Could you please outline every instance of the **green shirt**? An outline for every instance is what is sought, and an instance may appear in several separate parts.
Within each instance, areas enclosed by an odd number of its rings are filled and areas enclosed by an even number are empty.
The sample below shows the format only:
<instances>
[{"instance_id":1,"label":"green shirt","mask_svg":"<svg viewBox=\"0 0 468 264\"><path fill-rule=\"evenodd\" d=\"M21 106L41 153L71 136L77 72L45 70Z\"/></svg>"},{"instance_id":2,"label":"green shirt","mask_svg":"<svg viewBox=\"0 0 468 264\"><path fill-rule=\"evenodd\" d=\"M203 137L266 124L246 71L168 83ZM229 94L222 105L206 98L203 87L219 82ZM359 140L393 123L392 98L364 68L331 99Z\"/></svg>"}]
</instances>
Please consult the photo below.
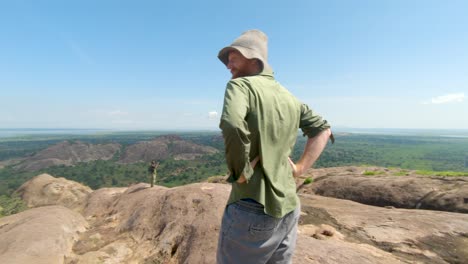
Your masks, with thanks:
<instances>
[{"instance_id":1,"label":"green shirt","mask_svg":"<svg viewBox=\"0 0 468 264\"><path fill-rule=\"evenodd\" d=\"M273 73L263 72L258 75L233 79L228 82L225 93L223 110L220 123L225 143L227 165L230 172L228 181L232 183L232 190L227 204L246 198L251 198L264 205L266 214L279 218L294 210L299 204L295 183L288 159L296 141L299 127L307 137L313 137L321 131L331 127L328 123L301 102L273 78ZM250 165L250 161L259 155L260 159L254 169ZM243 173L247 181L243 183L235 182Z\"/></svg>"}]
</instances>

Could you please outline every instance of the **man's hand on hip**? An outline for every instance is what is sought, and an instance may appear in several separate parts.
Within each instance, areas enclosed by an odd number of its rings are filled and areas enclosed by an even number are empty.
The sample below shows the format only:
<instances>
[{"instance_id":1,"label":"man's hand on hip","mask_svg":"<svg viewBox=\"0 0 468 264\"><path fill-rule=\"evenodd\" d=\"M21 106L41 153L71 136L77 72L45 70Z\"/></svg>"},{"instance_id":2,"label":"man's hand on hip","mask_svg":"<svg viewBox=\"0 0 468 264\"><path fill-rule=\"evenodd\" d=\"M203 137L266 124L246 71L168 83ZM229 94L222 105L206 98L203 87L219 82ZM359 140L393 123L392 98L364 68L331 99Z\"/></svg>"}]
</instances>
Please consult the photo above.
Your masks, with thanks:
<instances>
[{"instance_id":1,"label":"man's hand on hip","mask_svg":"<svg viewBox=\"0 0 468 264\"><path fill-rule=\"evenodd\" d=\"M300 164L296 164L292 161L290 157L288 157L288 160L293 172L293 176L296 177L297 177L303 174L304 172L303 173L303 168Z\"/></svg>"},{"instance_id":2,"label":"man's hand on hip","mask_svg":"<svg viewBox=\"0 0 468 264\"><path fill-rule=\"evenodd\" d=\"M254 169L257 163L260 159L260 158L258 155L255 159L250 162L251 167ZM242 183L246 182L246 179L244 175L242 174L238 179L236 182L238 183Z\"/></svg>"}]
</instances>

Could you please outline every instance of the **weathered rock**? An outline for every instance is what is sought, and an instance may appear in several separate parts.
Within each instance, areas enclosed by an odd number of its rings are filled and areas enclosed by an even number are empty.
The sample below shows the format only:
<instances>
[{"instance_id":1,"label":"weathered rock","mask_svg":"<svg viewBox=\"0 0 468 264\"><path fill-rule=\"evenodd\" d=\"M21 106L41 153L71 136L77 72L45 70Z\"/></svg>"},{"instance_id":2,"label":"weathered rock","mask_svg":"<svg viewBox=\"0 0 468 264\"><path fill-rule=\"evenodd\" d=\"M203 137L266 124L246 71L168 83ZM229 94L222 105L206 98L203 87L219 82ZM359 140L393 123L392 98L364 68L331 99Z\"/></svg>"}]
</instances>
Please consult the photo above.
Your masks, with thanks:
<instances>
[{"instance_id":1,"label":"weathered rock","mask_svg":"<svg viewBox=\"0 0 468 264\"><path fill-rule=\"evenodd\" d=\"M121 145L116 143L104 144L91 144L78 141L72 143L68 141L64 141L54 145L37 153L33 157L25 158L22 162L15 166L15 169L30 171L38 170L52 166L62 165L71 166L81 162L86 162L98 160L110 160L120 150Z\"/></svg>"},{"instance_id":2,"label":"weathered rock","mask_svg":"<svg viewBox=\"0 0 468 264\"><path fill-rule=\"evenodd\" d=\"M89 224L89 228L80 234L70 253L69 248L64 249L65 263L71 264L92 263L214 263L221 218L231 188L228 184L208 183L200 183L172 188L157 186L150 188L148 184L140 183L127 188L104 188L93 192L87 196L82 213ZM293 263L314 263L353 264L372 263L468 263L468 214L453 213L427 210L391 209L365 205L350 201L307 194L301 194L302 212L299 225L299 235ZM40 234L45 239L54 239L46 234ZM0 226L0 233L5 229ZM33 209L38 210L46 207Z\"/></svg>"},{"instance_id":3,"label":"weathered rock","mask_svg":"<svg viewBox=\"0 0 468 264\"><path fill-rule=\"evenodd\" d=\"M72 246L77 238L79 232L85 231L87 223L81 215L66 208L61 206L48 206L44 207L31 209L11 216L0 218L0 263L11 264L54 264L63 263L64 257L71 253Z\"/></svg>"},{"instance_id":4,"label":"weathered rock","mask_svg":"<svg viewBox=\"0 0 468 264\"><path fill-rule=\"evenodd\" d=\"M306 186L300 190L303 193L313 193L324 196L350 200L370 205L383 206L392 206L400 208L412 208L468 213L468 177L457 177L425 176L417 175L412 171L405 171L409 175L394 176L402 170L371 167L370 168L348 167L341 168L327 168L310 170L306 177L311 175L315 178L313 184ZM365 172L377 174L368 176L362 174Z\"/></svg>"},{"instance_id":5,"label":"weathered rock","mask_svg":"<svg viewBox=\"0 0 468 264\"><path fill-rule=\"evenodd\" d=\"M88 187L73 181L68 180L64 178L56 178L47 174L41 174L26 182L22 185L20 187L16 192L26 203L28 207L36 207L50 205L61 205L73 210L79 211L82 210L87 200L87 196L93 191Z\"/></svg>"},{"instance_id":6,"label":"weathered rock","mask_svg":"<svg viewBox=\"0 0 468 264\"><path fill-rule=\"evenodd\" d=\"M130 187L123 192L119 189L109 188L95 192L89 197L90 201L84 211L85 217L93 223L93 227L82 235L80 241L75 244L74 250L75 254L67 259L66 263L93 263L99 260L108 263L214 263L220 221L231 186L221 184L199 183L169 189L164 187L157 186L150 188L148 184L138 184ZM103 201L106 206L102 207L97 201Z\"/></svg>"},{"instance_id":7,"label":"weathered rock","mask_svg":"<svg viewBox=\"0 0 468 264\"><path fill-rule=\"evenodd\" d=\"M113 209L114 204L119 201L121 194L125 192L129 188L125 187L119 188L102 188L95 191L90 194L87 199L86 204L84 207L83 214L87 219L99 219L104 217L109 214Z\"/></svg>"},{"instance_id":8,"label":"weathered rock","mask_svg":"<svg viewBox=\"0 0 468 264\"><path fill-rule=\"evenodd\" d=\"M298 236L297 247L293 259L293 263L302 264L340 264L344 263L349 264L385 264L406 263L410 263L399 258L391 254L373 246L366 244L355 243L343 241L327 240L318 240L308 236L300 235Z\"/></svg>"},{"instance_id":9,"label":"weathered rock","mask_svg":"<svg viewBox=\"0 0 468 264\"><path fill-rule=\"evenodd\" d=\"M422 263L468 263L468 215L464 214L424 210L390 209L364 205L355 202L306 194L302 194L301 199L303 215L300 220L300 225L316 225L327 224L332 226L344 236L344 241L350 243L365 244L376 247L391 254L395 257L406 262L416 261ZM362 262L352 262L348 259L344 258L336 261L321 263L372 263L372 261ZM339 240L337 244L343 245ZM336 253L333 257L338 258Z\"/></svg>"}]
</instances>

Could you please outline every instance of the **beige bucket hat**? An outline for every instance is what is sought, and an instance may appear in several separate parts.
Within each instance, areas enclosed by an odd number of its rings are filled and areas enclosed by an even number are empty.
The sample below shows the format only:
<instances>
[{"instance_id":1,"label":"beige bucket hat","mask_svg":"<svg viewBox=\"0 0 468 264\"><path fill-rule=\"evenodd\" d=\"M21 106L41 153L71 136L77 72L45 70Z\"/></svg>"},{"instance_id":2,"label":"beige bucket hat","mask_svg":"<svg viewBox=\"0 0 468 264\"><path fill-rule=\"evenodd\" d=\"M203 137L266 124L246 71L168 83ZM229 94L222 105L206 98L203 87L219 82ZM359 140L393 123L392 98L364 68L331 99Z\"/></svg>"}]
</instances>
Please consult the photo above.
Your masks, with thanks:
<instances>
[{"instance_id":1,"label":"beige bucket hat","mask_svg":"<svg viewBox=\"0 0 468 264\"><path fill-rule=\"evenodd\" d=\"M268 38L266 34L259 30L249 30L243 33L230 45L220 50L218 54L218 58L227 66L228 62L228 56L230 51L235 50L239 51L242 55L248 59L257 59L261 61L263 65L263 70L267 70L271 71L271 67L268 63Z\"/></svg>"}]
</instances>

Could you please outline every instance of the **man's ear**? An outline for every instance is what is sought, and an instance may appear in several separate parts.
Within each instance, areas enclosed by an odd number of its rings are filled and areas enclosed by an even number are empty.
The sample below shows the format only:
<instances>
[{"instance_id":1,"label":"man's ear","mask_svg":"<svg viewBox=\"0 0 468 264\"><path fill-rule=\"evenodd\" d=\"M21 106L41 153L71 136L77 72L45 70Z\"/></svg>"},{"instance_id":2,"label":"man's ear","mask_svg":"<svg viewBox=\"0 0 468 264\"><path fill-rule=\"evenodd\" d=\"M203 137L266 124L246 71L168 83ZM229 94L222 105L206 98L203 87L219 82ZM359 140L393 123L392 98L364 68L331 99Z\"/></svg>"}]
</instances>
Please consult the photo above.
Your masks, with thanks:
<instances>
[{"instance_id":1,"label":"man's ear","mask_svg":"<svg viewBox=\"0 0 468 264\"><path fill-rule=\"evenodd\" d=\"M250 61L251 65L255 67L257 71L257 73L260 73L261 72L263 67L263 63L259 60L257 59L253 59Z\"/></svg>"}]
</instances>

